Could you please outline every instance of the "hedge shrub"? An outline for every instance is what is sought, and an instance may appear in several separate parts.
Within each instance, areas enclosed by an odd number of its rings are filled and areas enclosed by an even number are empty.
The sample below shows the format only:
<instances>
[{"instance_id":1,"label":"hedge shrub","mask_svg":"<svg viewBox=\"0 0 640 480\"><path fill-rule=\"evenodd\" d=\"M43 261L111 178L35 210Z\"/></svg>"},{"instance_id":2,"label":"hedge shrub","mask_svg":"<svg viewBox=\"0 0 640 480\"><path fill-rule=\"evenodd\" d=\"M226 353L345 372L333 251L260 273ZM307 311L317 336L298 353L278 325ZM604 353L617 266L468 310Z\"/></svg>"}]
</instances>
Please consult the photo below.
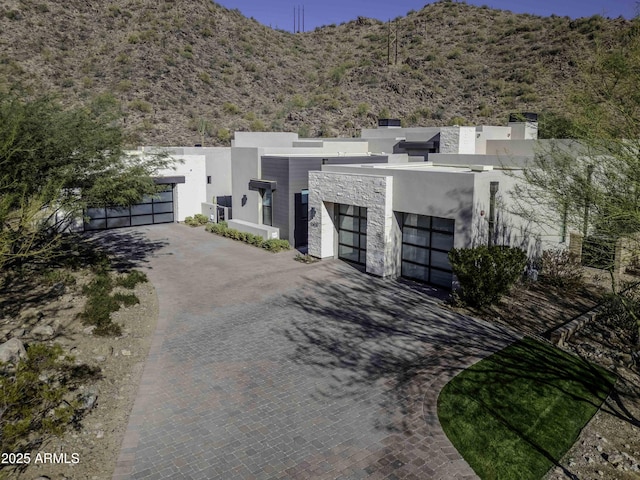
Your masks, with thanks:
<instances>
[{"instance_id":1,"label":"hedge shrub","mask_svg":"<svg viewBox=\"0 0 640 480\"><path fill-rule=\"evenodd\" d=\"M523 275L527 260L527 254L522 249L503 246L480 246L475 248L465 249L452 249L449 253L449 259L454 273L459 281L460 287L459 294L462 301L466 304L473 307L481 307L498 302L503 295L508 293L511 288Z\"/></svg>"},{"instance_id":2,"label":"hedge shrub","mask_svg":"<svg viewBox=\"0 0 640 480\"><path fill-rule=\"evenodd\" d=\"M285 250L289 250L291 247L287 240L275 239L264 240L261 236L243 232L233 229L228 228L228 224L223 221L216 224L209 224L204 228L209 232L214 233L219 235L249 244L275 253Z\"/></svg>"},{"instance_id":3,"label":"hedge shrub","mask_svg":"<svg viewBox=\"0 0 640 480\"><path fill-rule=\"evenodd\" d=\"M194 227L205 225L208 223L208 219L205 215L201 214L195 214L193 217L189 216L185 217L184 222L187 225Z\"/></svg>"}]
</instances>

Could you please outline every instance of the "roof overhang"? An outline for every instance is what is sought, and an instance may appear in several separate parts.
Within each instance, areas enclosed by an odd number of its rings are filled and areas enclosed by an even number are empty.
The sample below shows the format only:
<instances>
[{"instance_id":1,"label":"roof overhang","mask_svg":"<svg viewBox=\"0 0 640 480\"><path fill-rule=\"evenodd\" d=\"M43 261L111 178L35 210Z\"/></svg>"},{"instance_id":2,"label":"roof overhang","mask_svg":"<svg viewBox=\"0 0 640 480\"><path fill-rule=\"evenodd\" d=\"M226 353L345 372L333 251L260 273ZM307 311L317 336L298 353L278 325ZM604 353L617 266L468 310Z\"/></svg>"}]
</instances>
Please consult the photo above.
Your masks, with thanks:
<instances>
[{"instance_id":1,"label":"roof overhang","mask_svg":"<svg viewBox=\"0 0 640 480\"><path fill-rule=\"evenodd\" d=\"M184 184L185 182L185 177L183 176L172 176L168 177L154 177L153 179L156 184L176 184L180 183Z\"/></svg>"},{"instance_id":2,"label":"roof overhang","mask_svg":"<svg viewBox=\"0 0 640 480\"><path fill-rule=\"evenodd\" d=\"M257 191L262 190L270 190L275 191L277 186L277 182L270 180L254 179L250 179L249 184L249 190Z\"/></svg>"}]
</instances>

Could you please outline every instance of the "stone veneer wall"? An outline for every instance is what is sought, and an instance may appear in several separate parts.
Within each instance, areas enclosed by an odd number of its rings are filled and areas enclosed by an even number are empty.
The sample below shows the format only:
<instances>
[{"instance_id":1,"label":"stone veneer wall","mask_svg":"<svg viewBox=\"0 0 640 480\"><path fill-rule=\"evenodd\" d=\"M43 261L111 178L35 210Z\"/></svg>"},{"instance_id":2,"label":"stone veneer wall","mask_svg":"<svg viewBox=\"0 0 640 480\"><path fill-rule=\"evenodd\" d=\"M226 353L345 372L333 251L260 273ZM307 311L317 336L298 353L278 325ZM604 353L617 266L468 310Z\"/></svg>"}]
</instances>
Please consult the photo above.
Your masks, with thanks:
<instances>
[{"instance_id":1,"label":"stone veneer wall","mask_svg":"<svg viewBox=\"0 0 640 480\"><path fill-rule=\"evenodd\" d=\"M392 205L393 195L393 176L363 175L311 171L309 175L309 205L308 254L320 258L334 257L338 254L335 250L337 229L334 223L334 204L354 205L367 208L367 239L366 272L380 276L396 275L397 271L397 255L394 248L393 235L394 222Z\"/></svg>"}]
</instances>

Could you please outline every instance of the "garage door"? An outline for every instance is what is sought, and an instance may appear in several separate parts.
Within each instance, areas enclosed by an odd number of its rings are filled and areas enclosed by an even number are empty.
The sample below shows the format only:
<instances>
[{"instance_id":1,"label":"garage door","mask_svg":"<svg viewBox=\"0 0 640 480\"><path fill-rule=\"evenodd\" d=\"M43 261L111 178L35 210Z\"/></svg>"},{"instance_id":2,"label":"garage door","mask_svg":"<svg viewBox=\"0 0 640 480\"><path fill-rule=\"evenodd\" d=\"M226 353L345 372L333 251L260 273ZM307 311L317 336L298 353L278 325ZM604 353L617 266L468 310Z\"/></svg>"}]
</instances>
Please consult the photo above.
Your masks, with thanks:
<instances>
[{"instance_id":1,"label":"garage door","mask_svg":"<svg viewBox=\"0 0 640 480\"><path fill-rule=\"evenodd\" d=\"M89 218L84 224L85 231L110 229L124 227L168 223L174 222L173 185L167 185L164 190L160 192L154 197L148 196L144 197L142 202L126 207L88 208L84 215Z\"/></svg>"},{"instance_id":2,"label":"garage door","mask_svg":"<svg viewBox=\"0 0 640 480\"><path fill-rule=\"evenodd\" d=\"M339 205L338 220L338 258L352 262L364 265L366 264L366 241L367 219L367 208L349 205Z\"/></svg>"},{"instance_id":3,"label":"garage door","mask_svg":"<svg viewBox=\"0 0 640 480\"><path fill-rule=\"evenodd\" d=\"M451 288L452 278L452 272L447 253L454 247L454 233L455 221L451 219L404 213L403 217L402 242L402 276L447 288Z\"/></svg>"}]
</instances>

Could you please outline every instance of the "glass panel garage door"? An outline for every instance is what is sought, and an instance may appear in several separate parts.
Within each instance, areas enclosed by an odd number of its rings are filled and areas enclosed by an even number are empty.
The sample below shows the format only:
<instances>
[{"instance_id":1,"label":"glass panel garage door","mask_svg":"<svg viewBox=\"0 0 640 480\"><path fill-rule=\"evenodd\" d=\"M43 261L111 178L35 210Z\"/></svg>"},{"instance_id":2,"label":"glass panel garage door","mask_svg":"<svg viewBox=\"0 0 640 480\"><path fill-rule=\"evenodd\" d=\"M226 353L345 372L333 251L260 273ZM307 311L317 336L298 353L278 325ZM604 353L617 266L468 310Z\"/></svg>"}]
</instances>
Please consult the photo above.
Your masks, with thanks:
<instances>
[{"instance_id":1,"label":"glass panel garage door","mask_svg":"<svg viewBox=\"0 0 640 480\"><path fill-rule=\"evenodd\" d=\"M158 193L155 197L145 196L140 203L127 207L88 208L84 214L89 218L84 224L84 231L110 229L114 228L155 224L166 223L170 223L174 221L174 214L173 191L172 185L167 185L166 189Z\"/></svg>"},{"instance_id":2,"label":"glass panel garage door","mask_svg":"<svg viewBox=\"0 0 640 480\"><path fill-rule=\"evenodd\" d=\"M453 248L455 220L412 214L403 214L402 267L402 276L444 287L451 288L452 272L447 253Z\"/></svg>"},{"instance_id":3,"label":"glass panel garage door","mask_svg":"<svg viewBox=\"0 0 640 480\"><path fill-rule=\"evenodd\" d=\"M347 205L339 205L338 224L338 258L359 264L366 265L366 240L367 218L367 208Z\"/></svg>"}]
</instances>

